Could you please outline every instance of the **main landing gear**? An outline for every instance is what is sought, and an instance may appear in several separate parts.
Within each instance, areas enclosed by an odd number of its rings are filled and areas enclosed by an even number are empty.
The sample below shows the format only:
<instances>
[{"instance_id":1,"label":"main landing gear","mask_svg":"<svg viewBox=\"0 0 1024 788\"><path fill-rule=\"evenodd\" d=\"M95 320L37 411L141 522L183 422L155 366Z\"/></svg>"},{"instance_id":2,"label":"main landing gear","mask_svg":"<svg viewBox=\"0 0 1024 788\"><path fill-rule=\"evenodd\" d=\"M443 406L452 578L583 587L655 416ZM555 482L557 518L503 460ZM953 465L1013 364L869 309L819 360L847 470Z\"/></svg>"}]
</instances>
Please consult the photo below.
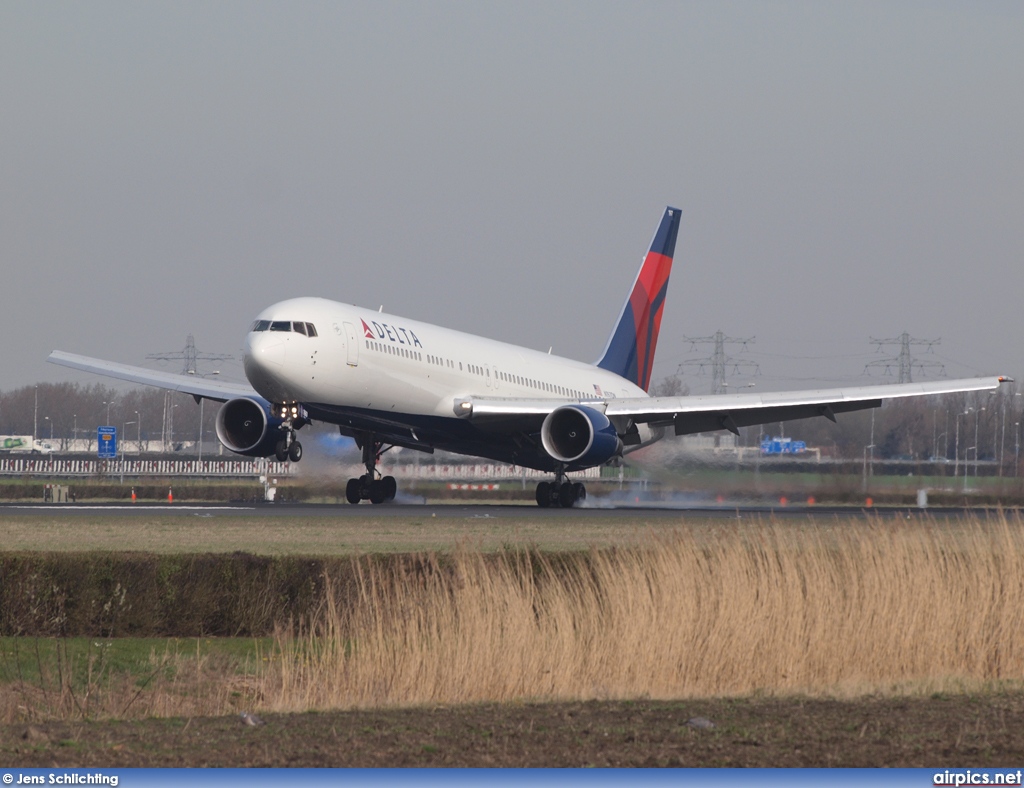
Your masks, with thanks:
<instances>
[{"instance_id":1,"label":"main landing gear","mask_svg":"<svg viewBox=\"0 0 1024 788\"><path fill-rule=\"evenodd\" d=\"M346 488L346 498L350 504L357 504L364 500L368 500L375 505L394 500L397 492L397 482L393 476L381 476L375 467L386 449L382 450L383 444L375 439L372 434L361 434L355 438L362 451L362 460L366 468L366 473L358 478L349 479Z\"/></svg>"},{"instance_id":2,"label":"main landing gear","mask_svg":"<svg viewBox=\"0 0 1024 788\"><path fill-rule=\"evenodd\" d=\"M539 482L536 489L536 500L538 505L543 508L554 507L571 508L577 503L585 500L587 495L585 486L579 482L572 482L567 480L563 471L559 470L554 482Z\"/></svg>"}]
</instances>

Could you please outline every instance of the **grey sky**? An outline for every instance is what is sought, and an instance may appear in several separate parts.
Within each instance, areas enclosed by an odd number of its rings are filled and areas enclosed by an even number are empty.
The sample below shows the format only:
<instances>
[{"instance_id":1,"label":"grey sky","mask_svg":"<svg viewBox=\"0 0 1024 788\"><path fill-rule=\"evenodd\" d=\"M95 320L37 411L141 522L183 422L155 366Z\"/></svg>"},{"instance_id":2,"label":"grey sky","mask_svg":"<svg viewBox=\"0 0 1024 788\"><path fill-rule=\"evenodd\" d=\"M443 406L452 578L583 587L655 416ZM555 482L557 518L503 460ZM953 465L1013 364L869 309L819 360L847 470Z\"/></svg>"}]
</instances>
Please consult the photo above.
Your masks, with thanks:
<instances>
[{"instance_id":1,"label":"grey sky","mask_svg":"<svg viewBox=\"0 0 1024 788\"><path fill-rule=\"evenodd\" d=\"M951 376L996 372L1024 376L1020 304L1024 286L1024 5L1015 2L715 3L229 3L4 3L0 5L0 245L6 332L0 390L45 380L97 380L43 363L54 348L137 364L150 352L182 349L190 331L202 351L237 353L250 318L271 302L297 295L321 295L592 361L599 354L666 203L682 208L683 219L655 369L655 381L709 348L691 350L683 335L757 336L748 356L760 364L764 389L856 380L874 355L868 336L942 338L937 355ZM705 391L711 379L689 374L691 390Z\"/></svg>"}]
</instances>

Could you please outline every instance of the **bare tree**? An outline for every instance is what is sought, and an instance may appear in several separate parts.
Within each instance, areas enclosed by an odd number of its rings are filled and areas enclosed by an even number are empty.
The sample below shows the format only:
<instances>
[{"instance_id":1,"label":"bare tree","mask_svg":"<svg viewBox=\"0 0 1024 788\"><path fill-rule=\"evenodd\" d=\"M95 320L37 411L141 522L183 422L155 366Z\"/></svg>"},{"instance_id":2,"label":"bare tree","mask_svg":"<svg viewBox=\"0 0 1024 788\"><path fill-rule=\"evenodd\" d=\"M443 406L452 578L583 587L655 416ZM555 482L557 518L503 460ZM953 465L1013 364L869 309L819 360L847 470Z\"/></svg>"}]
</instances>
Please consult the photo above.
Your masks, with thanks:
<instances>
[{"instance_id":1,"label":"bare tree","mask_svg":"<svg viewBox=\"0 0 1024 788\"><path fill-rule=\"evenodd\" d=\"M656 384L651 387L650 392L652 396L689 396L689 387L682 380L678 373L664 378Z\"/></svg>"}]
</instances>

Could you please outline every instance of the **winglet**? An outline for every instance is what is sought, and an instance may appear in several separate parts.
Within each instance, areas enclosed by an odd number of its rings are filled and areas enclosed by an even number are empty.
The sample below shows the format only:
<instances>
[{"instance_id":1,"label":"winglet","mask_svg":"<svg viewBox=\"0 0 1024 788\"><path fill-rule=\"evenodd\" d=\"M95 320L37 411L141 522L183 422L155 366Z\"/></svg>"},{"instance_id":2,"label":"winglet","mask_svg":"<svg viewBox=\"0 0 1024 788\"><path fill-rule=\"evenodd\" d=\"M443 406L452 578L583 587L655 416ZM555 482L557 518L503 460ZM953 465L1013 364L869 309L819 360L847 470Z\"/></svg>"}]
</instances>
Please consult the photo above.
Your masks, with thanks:
<instances>
[{"instance_id":1,"label":"winglet","mask_svg":"<svg viewBox=\"0 0 1024 788\"><path fill-rule=\"evenodd\" d=\"M597 366L624 377L643 389L648 390L665 298L679 226L680 212L677 208L667 207L631 290Z\"/></svg>"}]
</instances>

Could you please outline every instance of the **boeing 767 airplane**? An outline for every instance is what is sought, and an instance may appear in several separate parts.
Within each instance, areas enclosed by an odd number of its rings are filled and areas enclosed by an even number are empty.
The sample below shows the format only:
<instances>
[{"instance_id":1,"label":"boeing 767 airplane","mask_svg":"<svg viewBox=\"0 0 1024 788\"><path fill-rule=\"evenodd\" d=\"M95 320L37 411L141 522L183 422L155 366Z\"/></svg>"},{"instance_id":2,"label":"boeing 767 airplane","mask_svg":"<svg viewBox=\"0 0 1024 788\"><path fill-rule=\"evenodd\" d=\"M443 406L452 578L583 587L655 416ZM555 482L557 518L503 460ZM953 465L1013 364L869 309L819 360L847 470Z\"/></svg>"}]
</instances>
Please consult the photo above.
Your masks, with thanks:
<instances>
[{"instance_id":1,"label":"boeing 767 airplane","mask_svg":"<svg viewBox=\"0 0 1024 788\"><path fill-rule=\"evenodd\" d=\"M553 479L536 485L538 505L570 507L587 496L582 483L569 481L565 474L601 465L662 438L668 430L677 435L723 430L738 434L739 427L820 416L836 421L836 414L877 407L887 399L995 389L1008 378L1000 377L792 392L651 398L648 389L680 220L679 210L668 207L600 358L590 364L317 297L294 298L271 305L255 317L245 338L244 369L250 386L166 373L54 350L47 360L68 367L222 402L216 421L217 436L227 449L243 455L300 461L303 451L295 433L313 420L334 424L360 447L366 474L348 481L346 498L354 504L367 499L376 504L394 499L398 485L392 476L382 476L376 467L383 451L396 446L432 453L438 449L551 472Z\"/></svg>"}]
</instances>

